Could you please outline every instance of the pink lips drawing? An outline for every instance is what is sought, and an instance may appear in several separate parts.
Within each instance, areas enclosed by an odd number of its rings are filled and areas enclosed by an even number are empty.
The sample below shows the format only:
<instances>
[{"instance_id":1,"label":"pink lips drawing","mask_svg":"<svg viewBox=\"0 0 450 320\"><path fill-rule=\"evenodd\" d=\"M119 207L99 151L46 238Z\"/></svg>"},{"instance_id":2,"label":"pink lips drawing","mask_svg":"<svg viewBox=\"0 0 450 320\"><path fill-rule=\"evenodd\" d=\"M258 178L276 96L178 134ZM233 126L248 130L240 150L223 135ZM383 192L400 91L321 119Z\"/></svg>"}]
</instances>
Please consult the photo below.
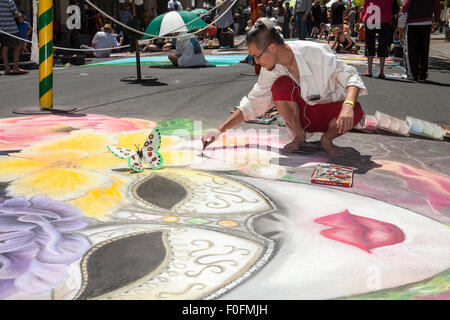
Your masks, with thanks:
<instances>
[{"instance_id":1,"label":"pink lips drawing","mask_svg":"<svg viewBox=\"0 0 450 320\"><path fill-rule=\"evenodd\" d=\"M377 220L350 214L348 210L342 212L322 217L314 220L317 223L332 227L331 229L322 230L320 234L325 237L357 247L371 254L371 249L396 244L404 241L405 237L401 229L392 224Z\"/></svg>"}]
</instances>

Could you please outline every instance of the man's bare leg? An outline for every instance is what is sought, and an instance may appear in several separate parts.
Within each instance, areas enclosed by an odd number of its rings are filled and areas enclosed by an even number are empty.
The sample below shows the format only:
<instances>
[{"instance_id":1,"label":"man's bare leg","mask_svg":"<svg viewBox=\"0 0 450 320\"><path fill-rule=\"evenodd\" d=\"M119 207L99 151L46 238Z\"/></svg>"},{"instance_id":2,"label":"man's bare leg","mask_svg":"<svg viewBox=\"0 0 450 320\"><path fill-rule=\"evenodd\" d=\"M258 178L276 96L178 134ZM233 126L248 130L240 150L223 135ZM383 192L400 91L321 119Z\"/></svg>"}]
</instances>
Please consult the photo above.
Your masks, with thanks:
<instances>
[{"instance_id":1,"label":"man's bare leg","mask_svg":"<svg viewBox=\"0 0 450 320\"><path fill-rule=\"evenodd\" d=\"M19 63L20 55L22 47L23 46L19 45L18 46L14 48L14 71L17 72L21 71L21 69L19 67Z\"/></svg>"},{"instance_id":2,"label":"man's bare leg","mask_svg":"<svg viewBox=\"0 0 450 320\"><path fill-rule=\"evenodd\" d=\"M287 126L293 131L294 135L294 140L285 146L283 150L287 152L292 152L298 150L300 147L301 142L305 140L306 138L304 130L301 124L299 112L299 107L297 103L292 101L275 101L276 108L286 122Z\"/></svg>"},{"instance_id":3,"label":"man's bare leg","mask_svg":"<svg viewBox=\"0 0 450 320\"><path fill-rule=\"evenodd\" d=\"M334 157L340 157L344 155L345 154L343 150L341 150L333 144L332 140L340 135L338 131L337 125L336 118L333 118L330 122L328 128L328 130L322 135L321 140L321 144L324 150Z\"/></svg>"}]
</instances>

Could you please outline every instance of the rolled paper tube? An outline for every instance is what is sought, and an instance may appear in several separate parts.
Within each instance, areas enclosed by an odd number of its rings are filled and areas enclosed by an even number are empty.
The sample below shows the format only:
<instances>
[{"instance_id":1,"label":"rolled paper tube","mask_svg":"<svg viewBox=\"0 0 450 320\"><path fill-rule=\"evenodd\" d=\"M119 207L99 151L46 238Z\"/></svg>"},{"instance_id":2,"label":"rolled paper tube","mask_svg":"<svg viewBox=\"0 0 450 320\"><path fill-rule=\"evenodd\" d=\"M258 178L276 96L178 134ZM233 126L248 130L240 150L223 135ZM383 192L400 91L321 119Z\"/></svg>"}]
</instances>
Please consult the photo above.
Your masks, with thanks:
<instances>
[{"instance_id":1,"label":"rolled paper tube","mask_svg":"<svg viewBox=\"0 0 450 320\"><path fill-rule=\"evenodd\" d=\"M407 117L407 119L406 121L409 126L411 132L420 134L423 133L424 125L423 126L423 121L411 117Z\"/></svg>"},{"instance_id":2,"label":"rolled paper tube","mask_svg":"<svg viewBox=\"0 0 450 320\"><path fill-rule=\"evenodd\" d=\"M436 125L433 131L433 138L436 139L443 140L443 138L445 135L445 133L443 129Z\"/></svg>"},{"instance_id":3,"label":"rolled paper tube","mask_svg":"<svg viewBox=\"0 0 450 320\"><path fill-rule=\"evenodd\" d=\"M406 135L407 137L409 130L409 128L406 122L402 121L399 128L398 132L402 135Z\"/></svg>"},{"instance_id":4,"label":"rolled paper tube","mask_svg":"<svg viewBox=\"0 0 450 320\"><path fill-rule=\"evenodd\" d=\"M377 121L377 125L381 128L389 128L390 124L390 120L389 120L388 116L382 113L378 113L378 111L376 115Z\"/></svg>"},{"instance_id":5,"label":"rolled paper tube","mask_svg":"<svg viewBox=\"0 0 450 320\"><path fill-rule=\"evenodd\" d=\"M432 125L430 124L432 123L424 122L424 128L423 133L424 135L432 137L433 135L433 129L434 129Z\"/></svg>"},{"instance_id":6,"label":"rolled paper tube","mask_svg":"<svg viewBox=\"0 0 450 320\"><path fill-rule=\"evenodd\" d=\"M364 129L369 130L376 130L377 124L377 119L372 115L366 115L365 120Z\"/></svg>"}]
</instances>

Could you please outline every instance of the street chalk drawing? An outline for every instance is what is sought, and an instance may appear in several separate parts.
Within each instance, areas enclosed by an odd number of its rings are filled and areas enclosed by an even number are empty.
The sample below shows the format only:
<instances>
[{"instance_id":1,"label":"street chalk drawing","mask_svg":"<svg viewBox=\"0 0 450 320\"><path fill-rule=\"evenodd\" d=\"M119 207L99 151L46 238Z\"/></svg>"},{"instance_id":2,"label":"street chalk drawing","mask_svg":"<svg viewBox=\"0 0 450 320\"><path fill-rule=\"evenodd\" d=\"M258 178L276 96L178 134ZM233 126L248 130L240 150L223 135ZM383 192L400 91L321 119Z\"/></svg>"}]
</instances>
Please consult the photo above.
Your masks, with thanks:
<instances>
[{"instance_id":1,"label":"street chalk drawing","mask_svg":"<svg viewBox=\"0 0 450 320\"><path fill-rule=\"evenodd\" d=\"M389 179L396 182L397 190L359 179L366 171L357 171L354 188L344 192L335 188L311 185L307 180L289 174L295 170L311 173L316 165L329 160L325 154L288 156L280 151L286 143L270 130L229 131L204 151L192 119L179 119L158 123L148 120L87 114L79 116L43 116L0 119L0 299L156 299L213 299L221 297L233 299L253 298L274 299L286 298L303 299L423 299L448 298L450 254L447 250L450 236L447 220L450 180L448 176L396 160L377 159L369 173L374 182ZM159 128L161 135L160 153L165 162L159 170L143 169L140 173L130 170L127 163L107 150L108 145L132 149L143 142L153 128ZM380 269L378 286L367 286L373 265ZM343 280L330 287L334 278Z\"/></svg>"}]
</instances>

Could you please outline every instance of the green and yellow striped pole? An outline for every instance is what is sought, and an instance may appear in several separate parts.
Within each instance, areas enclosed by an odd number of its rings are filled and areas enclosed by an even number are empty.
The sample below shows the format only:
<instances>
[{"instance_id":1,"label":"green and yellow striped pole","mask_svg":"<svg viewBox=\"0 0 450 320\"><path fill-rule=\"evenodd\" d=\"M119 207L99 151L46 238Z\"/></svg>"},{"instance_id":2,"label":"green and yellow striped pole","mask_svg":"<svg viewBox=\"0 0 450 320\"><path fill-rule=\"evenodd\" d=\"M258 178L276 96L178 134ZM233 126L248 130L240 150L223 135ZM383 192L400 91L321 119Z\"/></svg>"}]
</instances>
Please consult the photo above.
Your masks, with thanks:
<instances>
[{"instance_id":1,"label":"green and yellow striped pole","mask_svg":"<svg viewBox=\"0 0 450 320\"><path fill-rule=\"evenodd\" d=\"M39 75L39 106L44 109L51 109L53 106L53 0L39 0Z\"/></svg>"}]
</instances>

